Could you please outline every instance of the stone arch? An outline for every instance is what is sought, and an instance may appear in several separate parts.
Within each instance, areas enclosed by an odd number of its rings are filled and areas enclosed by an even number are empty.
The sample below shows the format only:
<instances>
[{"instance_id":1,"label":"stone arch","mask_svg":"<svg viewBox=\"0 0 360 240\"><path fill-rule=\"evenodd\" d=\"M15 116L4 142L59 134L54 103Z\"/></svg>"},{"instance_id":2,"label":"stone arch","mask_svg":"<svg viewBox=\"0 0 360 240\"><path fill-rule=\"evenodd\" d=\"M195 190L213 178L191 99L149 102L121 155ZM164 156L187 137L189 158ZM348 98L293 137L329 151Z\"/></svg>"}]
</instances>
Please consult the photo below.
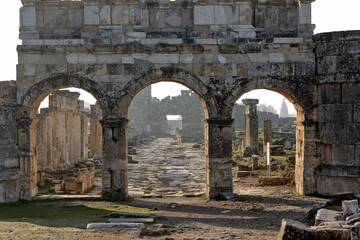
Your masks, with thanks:
<instances>
[{"instance_id":1,"label":"stone arch","mask_svg":"<svg viewBox=\"0 0 360 240\"><path fill-rule=\"evenodd\" d=\"M276 92L282 95L292 102L297 112L295 124L296 126L296 155L295 178L296 191L300 194L311 194L316 192L315 177L314 170L319 160L318 148L315 140L317 133L317 126L314 120L314 108L312 96L312 92L314 91L311 78L287 77L266 77L262 78L250 79L245 78L239 79L237 84L227 102L227 106L233 109L236 101L244 94L253 90L264 89Z\"/></svg>"},{"instance_id":2,"label":"stone arch","mask_svg":"<svg viewBox=\"0 0 360 240\"><path fill-rule=\"evenodd\" d=\"M36 118L37 110L42 100L50 94L63 88L72 87L80 88L90 93L97 99L104 114L107 114L109 110L108 98L105 90L97 83L92 80L79 75L69 74L58 74L58 75L45 79L30 87L23 97L21 99L18 117L18 137L19 157L20 165L26 166L21 173L20 190L20 199L30 200L37 195L38 190L37 185L37 171L36 148L36 126L38 122Z\"/></svg>"},{"instance_id":3,"label":"stone arch","mask_svg":"<svg viewBox=\"0 0 360 240\"><path fill-rule=\"evenodd\" d=\"M27 114L32 118L40 105L41 101L45 99L46 96L63 88L73 87L82 89L92 94L96 98L100 105L103 111L107 111L109 108L108 99L106 91L102 88L103 87L91 79L75 74L59 74L43 80L34 85L30 88L28 90L22 98L21 101L21 105L26 108L31 110L29 112L26 111L22 114Z\"/></svg>"},{"instance_id":4,"label":"stone arch","mask_svg":"<svg viewBox=\"0 0 360 240\"><path fill-rule=\"evenodd\" d=\"M273 91L279 93L285 97L294 104L296 110L304 112L308 118L312 119L312 115L308 113L310 113L313 108L312 93L313 89L311 89L312 83L312 78L286 77L265 77L261 78L241 78L237 79L236 85L233 90L231 95L227 101L227 105L233 107L238 99L245 93L253 90L260 89L264 89Z\"/></svg>"},{"instance_id":5,"label":"stone arch","mask_svg":"<svg viewBox=\"0 0 360 240\"><path fill-rule=\"evenodd\" d=\"M152 84L163 81L173 82L181 84L185 86L194 92L198 96L204 110L205 118L210 118L217 117L218 110L217 103L216 99L208 88L198 77L191 73L183 69L168 67L163 67L159 69L154 69L141 75L127 83L119 94L118 103L119 108L118 112L127 114L127 110L135 96L143 89Z\"/></svg>"}]
</instances>

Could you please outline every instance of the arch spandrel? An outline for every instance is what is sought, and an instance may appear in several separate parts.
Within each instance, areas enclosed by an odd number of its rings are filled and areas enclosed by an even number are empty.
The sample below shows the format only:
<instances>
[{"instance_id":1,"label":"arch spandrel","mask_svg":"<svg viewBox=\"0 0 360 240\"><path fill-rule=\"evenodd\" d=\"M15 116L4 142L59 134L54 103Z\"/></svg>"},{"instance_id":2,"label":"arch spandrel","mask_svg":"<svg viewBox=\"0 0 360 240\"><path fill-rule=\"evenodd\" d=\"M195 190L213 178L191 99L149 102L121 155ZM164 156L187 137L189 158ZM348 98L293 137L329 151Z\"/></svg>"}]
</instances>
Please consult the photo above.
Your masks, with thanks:
<instances>
[{"instance_id":1,"label":"arch spandrel","mask_svg":"<svg viewBox=\"0 0 360 240\"><path fill-rule=\"evenodd\" d=\"M216 118L218 114L218 104L216 99L208 88L198 77L191 73L185 70L177 68L169 67L161 67L163 68L155 69L151 70L135 78L127 83L122 90L118 92L118 99L117 97L118 105L117 114L122 115L126 118L127 110L135 96L143 89L152 84L163 81L172 82L178 83L183 85L193 91L199 98L204 110L205 118Z\"/></svg>"}]
</instances>

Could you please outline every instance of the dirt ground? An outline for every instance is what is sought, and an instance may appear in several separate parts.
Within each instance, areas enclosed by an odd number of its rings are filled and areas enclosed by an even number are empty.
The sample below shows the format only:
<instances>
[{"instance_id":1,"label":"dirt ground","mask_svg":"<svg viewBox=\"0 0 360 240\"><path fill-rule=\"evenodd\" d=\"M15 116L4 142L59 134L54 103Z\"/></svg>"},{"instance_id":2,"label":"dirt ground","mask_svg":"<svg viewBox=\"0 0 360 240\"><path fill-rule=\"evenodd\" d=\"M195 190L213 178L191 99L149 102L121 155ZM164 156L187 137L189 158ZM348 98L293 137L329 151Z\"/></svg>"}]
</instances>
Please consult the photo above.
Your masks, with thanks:
<instances>
[{"instance_id":1,"label":"dirt ground","mask_svg":"<svg viewBox=\"0 0 360 240\"><path fill-rule=\"evenodd\" d=\"M189 239L200 240L217 239L221 240L232 239L276 239L283 218L290 218L306 222L307 211L315 204L324 201L320 199L298 196L293 193L294 186L268 187L257 187L245 182L238 181L233 184L240 194L234 200L209 201L202 197L190 197L137 198L123 203L96 202L80 200L35 203L26 203L35 213L27 214L22 205L0 205L0 239L103 239L160 239L164 240L179 239ZM155 222L147 225L143 228L114 228L106 230L86 230L86 224L90 222L106 222L105 212L91 212L99 204L108 205L114 208L118 205L125 206L125 211L132 212L144 212L154 216ZM78 203L87 207L87 210L78 213L74 208L64 208L63 206L70 203ZM37 215L42 211L46 211L46 215ZM14 212L6 211L14 207ZM106 212L113 211L110 207ZM68 215L61 216L61 212ZM47 209L51 204L51 208Z\"/></svg>"}]
</instances>

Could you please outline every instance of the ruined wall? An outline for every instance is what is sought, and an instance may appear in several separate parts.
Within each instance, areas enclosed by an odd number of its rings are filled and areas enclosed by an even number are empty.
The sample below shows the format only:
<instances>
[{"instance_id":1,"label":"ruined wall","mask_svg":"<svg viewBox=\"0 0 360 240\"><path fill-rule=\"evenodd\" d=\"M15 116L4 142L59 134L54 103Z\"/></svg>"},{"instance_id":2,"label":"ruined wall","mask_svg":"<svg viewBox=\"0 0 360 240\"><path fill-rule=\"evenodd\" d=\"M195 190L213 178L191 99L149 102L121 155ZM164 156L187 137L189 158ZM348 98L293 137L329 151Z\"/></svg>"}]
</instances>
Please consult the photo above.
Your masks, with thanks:
<instances>
[{"instance_id":1,"label":"ruined wall","mask_svg":"<svg viewBox=\"0 0 360 240\"><path fill-rule=\"evenodd\" d=\"M317 192L324 195L333 194L339 192L352 191L359 195L360 173L360 67L360 31L328 33L315 35L314 39L317 45L316 50L317 72L318 78L316 82L317 88L319 141L318 148L319 162L315 162L313 166L316 166Z\"/></svg>"},{"instance_id":2,"label":"ruined wall","mask_svg":"<svg viewBox=\"0 0 360 240\"><path fill-rule=\"evenodd\" d=\"M271 89L283 94L296 104L298 111L298 161L303 163L306 158L311 162L314 156L303 149L314 149L313 137L304 137L317 131L307 123L314 121L312 81L316 70L312 39L313 27L311 23L311 0L259 1L245 0L241 1L193 2L184 0L168 1L126 1L122 0L102 1L95 0L77 1L49 1L23 0L20 20L20 36L23 45L17 47L19 63L17 67L17 102L24 108L19 119L31 119L34 107L41 96L64 87L79 87L93 94L99 101L103 111L103 195L112 199L127 198L127 142L128 106L141 89L159 81L172 81L184 84L201 98L205 112L205 141L206 193L210 198L233 192L231 169L232 110L237 99L247 91L262 88ZM312 175L299 165L297 173L298 193L311 193L316 191ZM28 139L20 145L27 150L22 156L23 160L33 167L36 153L26 146L31 145L31 137L28 133L29 126L19 127L19 138ZM37 193L34 177L35 168L30 167L24 175L23 198L28 200Z\"/></svg>"},{"instance_id":3,"label":"ruined wall","mask_svg":"<svg viewBox=\"0 0 360 240\"><path fill-rule=\"evenodd\" d=\"M19 198L20 165L18 157L17 136L16 111L16 81L6 81L0 82L0 203L11 202L16 202Z\"/></svg>"},{"instance_id":4,"label":"ruined wall","mask_svg":"<svg viewBox=\"0 0 360 240\"><path fill-rule=\"evenodd\" d=\"M39 120L37 126L37 140L36 147L38 167L39 171L48 169L64 169L74 165L80 161L88 159L88 115L84 110L84 102L79 100L80 93L65 91L59 91L49 96L49 107L42 109L38 117Z\"/></svg>"}]
</instances>

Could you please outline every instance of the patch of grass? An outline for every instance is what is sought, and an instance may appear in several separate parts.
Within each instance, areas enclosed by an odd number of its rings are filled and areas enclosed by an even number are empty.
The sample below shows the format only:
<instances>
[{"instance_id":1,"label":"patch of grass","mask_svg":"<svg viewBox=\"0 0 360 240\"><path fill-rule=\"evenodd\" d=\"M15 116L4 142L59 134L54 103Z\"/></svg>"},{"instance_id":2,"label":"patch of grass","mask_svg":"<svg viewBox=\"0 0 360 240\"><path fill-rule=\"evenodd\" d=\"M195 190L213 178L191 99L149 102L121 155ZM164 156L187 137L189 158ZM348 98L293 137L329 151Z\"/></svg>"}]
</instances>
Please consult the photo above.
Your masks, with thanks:
<instances>
[{"instance_id":1,"label":"patch of grass","mask_svg":"<svg viewBox=\"0 0 360 240\"><path fill-rule=\"evenodd\" d=\"M70 227L76 224L83 224L84 225L90 222L102 222L106 221L106 215L112 212L118 211L134 213L146 213L150 211L146 208L140 208L121 203L105 202L101 201L97 202L73 202L65 201L57 202L59 201L51 202L31 202L19 201L21 202L6 204L0 204L0 221L22 221L39 224L47 226L66 227ZM66 206L71 203L80 203L80 206Z\"/></svg>"}]
</instances>

